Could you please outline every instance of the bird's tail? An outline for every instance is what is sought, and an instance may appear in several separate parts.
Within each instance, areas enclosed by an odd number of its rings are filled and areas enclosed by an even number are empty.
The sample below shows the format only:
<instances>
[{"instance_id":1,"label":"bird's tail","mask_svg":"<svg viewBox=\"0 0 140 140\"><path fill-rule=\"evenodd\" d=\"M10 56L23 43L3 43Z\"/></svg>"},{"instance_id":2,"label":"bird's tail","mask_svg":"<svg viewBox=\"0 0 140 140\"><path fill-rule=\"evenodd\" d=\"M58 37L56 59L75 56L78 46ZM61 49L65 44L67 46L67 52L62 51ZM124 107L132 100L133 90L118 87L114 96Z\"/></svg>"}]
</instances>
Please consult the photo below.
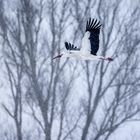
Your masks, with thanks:
<instances>
[{"instance_id":1,"label":"bird's tail","mask_svg":"<svg viewBox=\"0 0 140 140\"><path fill-rule=\"evenodd\" d=\"M78 48L72 44L67 42L65 42L65 46L67 50L79 50L79 48Z\"/></svg>"}]
</instances>

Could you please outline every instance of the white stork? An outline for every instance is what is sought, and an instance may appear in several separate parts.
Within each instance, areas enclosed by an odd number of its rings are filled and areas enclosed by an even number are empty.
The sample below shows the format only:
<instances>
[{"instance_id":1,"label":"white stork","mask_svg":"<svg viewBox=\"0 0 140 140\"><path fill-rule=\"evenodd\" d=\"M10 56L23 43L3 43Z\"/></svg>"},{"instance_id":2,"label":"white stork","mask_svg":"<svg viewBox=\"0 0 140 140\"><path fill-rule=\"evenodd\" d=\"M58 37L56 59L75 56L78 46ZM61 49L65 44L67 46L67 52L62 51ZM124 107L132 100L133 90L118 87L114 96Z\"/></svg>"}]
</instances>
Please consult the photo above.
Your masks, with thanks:
<instances>
[{"instance_id":1,"label":"white stork","mask_svg":"<svg viewBox=\"0 0 140 140\"><path fill-rule=\"evenodd\" d=\"M86 31L83 38L82 39L81 45L81 49L80 49L76 47L72 44L67 42L65 42L65 46L67 50L67 52L59 55L53 58L54 59L62 57L71 57L83 60L93 60L98 59L102 60L113 61L113 59L109 57L98 56L96 55L99 48L99 37L100 29L101 25L99 21L97 23L97 18L96 20L89 18L89 20L87 22L86 27Z\"/></svg>"}]
</instances>

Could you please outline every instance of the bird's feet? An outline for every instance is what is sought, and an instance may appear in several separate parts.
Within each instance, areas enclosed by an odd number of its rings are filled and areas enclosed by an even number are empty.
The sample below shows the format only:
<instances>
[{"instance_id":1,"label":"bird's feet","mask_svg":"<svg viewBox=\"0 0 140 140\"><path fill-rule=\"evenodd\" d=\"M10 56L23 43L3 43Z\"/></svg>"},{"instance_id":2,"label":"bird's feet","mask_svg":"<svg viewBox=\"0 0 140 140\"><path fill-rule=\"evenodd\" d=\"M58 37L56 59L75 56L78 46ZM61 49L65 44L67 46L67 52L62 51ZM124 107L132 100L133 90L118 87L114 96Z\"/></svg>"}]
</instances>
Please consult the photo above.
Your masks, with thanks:
<instances>
[{"instance_id":1,"label":"bird's feet","mask_svg":"<svg viewBox=\"0 0 140 140\"><path fill-rule=\"evenodd\" d=\"M109 57L106 59L109 61L113 61L113 58Z\"/></svg>"},{"instance_id":2,"label":"bird's feet","mask_svg":"<svg viewBox=\"0 0 140 140\"><path fill-rule=\"evenodd\" d=\"M110 57L104 58L106 57L101 57L98 59L106 60L110 62L111 61L112 61L114 60Z\"/></svg>"}]
</instances>

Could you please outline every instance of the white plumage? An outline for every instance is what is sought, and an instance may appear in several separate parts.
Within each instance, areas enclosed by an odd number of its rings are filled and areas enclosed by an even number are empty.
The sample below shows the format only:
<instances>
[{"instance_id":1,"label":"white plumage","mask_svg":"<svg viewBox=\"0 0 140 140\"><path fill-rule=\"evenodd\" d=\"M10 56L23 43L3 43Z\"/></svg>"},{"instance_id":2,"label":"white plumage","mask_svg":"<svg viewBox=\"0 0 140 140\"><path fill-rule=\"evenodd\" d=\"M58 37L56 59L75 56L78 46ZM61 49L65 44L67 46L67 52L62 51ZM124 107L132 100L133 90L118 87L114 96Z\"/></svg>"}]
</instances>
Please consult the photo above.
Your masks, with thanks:
<instances>
[{"instance_id":1,"label":"white plumage","mask_svg":"<svg viewBox=\"0 0 140 140\"><path fill-rule=\"evenodd\" d=\"M82 39L80 52L82 52L80 53L84 55L85 54L90 54L91 52L91 46L89 38L90 37L90 33L91 32L87 31Z\"/></svg>"},{"instance_id":2,"label":"white plumage","mask_svg":"<svg viewBox=\"0 0 140 140\"><path fill-rule=\"evenodd\" d=\"M82 37L81 45L81 49L80 49L76 47L72 44L67 42L65 42L65 46L67 50L67 52L59 55L55 57L54 58L54 59L62 57L71 57L83 60L93 60L98 59L112 61L113 59L109 57L97 56L96 54L99 48L99 37L100 29L101 25L99 21L98 23L97 20L91 20L91 17L87 22L86 27L86 31L83 38Z\"/></svg>"}]
</instances>

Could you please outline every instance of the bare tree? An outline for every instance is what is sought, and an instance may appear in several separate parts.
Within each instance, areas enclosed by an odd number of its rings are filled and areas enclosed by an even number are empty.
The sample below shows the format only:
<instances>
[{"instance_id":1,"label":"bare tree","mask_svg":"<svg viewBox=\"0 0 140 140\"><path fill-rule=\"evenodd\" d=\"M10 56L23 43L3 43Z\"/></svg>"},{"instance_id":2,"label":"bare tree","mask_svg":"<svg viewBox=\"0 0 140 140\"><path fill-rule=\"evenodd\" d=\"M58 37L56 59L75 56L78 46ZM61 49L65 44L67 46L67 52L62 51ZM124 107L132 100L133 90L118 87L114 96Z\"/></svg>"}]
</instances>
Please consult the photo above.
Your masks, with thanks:
<instances>
[{"instance_id":1,"label":"bare tree","mask_svg":"<svg viewBox=\"0 0 140 140\"><path fill-rule=\"evenodd\" d=\"M9 100L13 103L10 107L6 104L2 104L8 114L15 121L17 133L16 139L20 140L25 139L33 139L34 132L23 136L23 126L24 114L29 114L31 120L37 124L35 134L41 139L49 140L53 139L60 140L73 140L77 139L86 140L97 140L101 139L106 140L123 124L130 121L139 120L137 116L139 112L139 104L137 98L139 95L139 90L140 78L138 73L139 69L139 33L139 9L135 4L131 9L133 10L127 10L128 5L123 9L127 15L121 10L124 5L123 1L119 0L115 1L111 0L80 0L41 0L37 1L27 0L15 0L16 8L11 10L11 15L7 14L4 8L2 0L0 0L0 34L5 66L7 73L7 79L9 83L9 91L12 96ZM89 16L98 18L102 24L100 44L101 48L100 53L104 56L110 53L114 59L113 63L108 63L101 61L95 62L80 62L66 59L53 61L53 57L63 51L65 38L73 42L78 44L84 33L85 27L85 22ZM78 91L84 93L79 103ZM84 87L80 87L82 82ZM5 138L10 138L7 134Z\"/></svg>"},{"instance_id":2,"label":"bare tree","mask_svg":"<svg viewBox=\"0 0 140 140\"><path fill-rule=\"evenodd\" d=\"M21 85L22 85L23 73L23 54L24 52L23 47L21 43L21 33L20 28L21 30L20 23L20 16L18 12L17 11L16 17L17 23L16 25L14 20L9 21L5 15L4 16L4 5L2 0L1 3L1 10L3 10L3 11L0 12L1 14L1 20L0 24L1 30L1 35L3 39L3 43L4 47L3 50L4 56L4 60L7 72L7 77L9 82L11 95L12 95L12 101L13 103L12 108L7 106L8 105L3 104L3 106L5 110L8 114L14 121L16 126L17 134L17 138L18 140L22 140L22 95L23 97L22 92L23 89Z\"/></svg>"},{"instance_id":3,"label":"bare tree","mask_svg":"<svg viewBox=\"0 0 140 140\"><path fill-rule=\"evenodd\" d=\"M134 116L136 116L139 112L139 105L137 99L139 92L139 83L140 78L137 72L139 66L138 53L138 46L140 45L140 41L138 38L138 22L139 12L138 7L134 7L132 11L129 13L128 20L126 19L125 14L121 19L120 13L122 6L123 2L119 1L119 0L115 2L111 1L104 1L100 0L97 5L92 5L92 1L84 1L84 0L80 3L75 0L73 14L77 22L82 33L83 33L83 29L81 23L82 20L85 19L87 12L90 16L92 12L92 8L97 9L95 12L102 23L103 29L101 33L102 39L100 40L102 48L101 52L104 57L109 51L114 58L114 62L112 63L99 62L92 64L94 62L85 62L84 66L85 72L88 96L82 102L85 112L85 123L83 127L82 137L81 138L82 140L91 139L97 140L101 138L107 140L109 137L119 126L128 121L134 120ZM83 3L86 5L84 10L80 7ZM86 7L90 7L88 12ZM91 134L92 129L95 134ZM94 3L98 3L95 0Z\"/></svg>"},{"instance_id":4,"label":"bare tree","mask_svg":"<svg viewBox=\"0 0 140 140\"><path fill-rule=\"evenodd\" d=\"M60 140L63 136L65 140L73 131L76 127L77 122L79 119L78 117L74 124L73 122L73 127L66 129L63 135L64 130L63 128L66 123L65 119L67 114L66 110L70 93L71 86L75 77L76 63L72 66L69 66L70 78L67 78L67 74L63 74L63 71L67 71L66 64L68 60L62 62L58 61L53 61L53 59L55 52L60 53L61 47L63 40L62 36L65 32L65 28L67 28L68 24L67 22L69 18L69 11L65 12L69 5L69 0L63 0L60 5L57 6L58 1L47 1L47 4L42 0L38 2L36 1L38 5L32 3L32 1L26 0L22 0L17 3L18 5L16 11L16 20L15 18L12 24L11 19L3 19L3 23L8 22L6 25L6 30L10 29L9 30L11 36L6 36L2 35L5 42L10 40L17 43L11 45L7 43L12 52L14 59L8 56L9 61L5 62L9 75L11 71L10 65L12 60L15 64L18 70L20 69L22 74L24 73L25 78L26 82L25 87L26 93L25 98L31 111L32 116L42 129L46 140L50 140L51 138L53 128L55 125L54 121L58 121L59 126L57 139ZM41 119L36 112L38 106L41 114ZM17 70L13 69L13 73L17 74ZM15 25L15 21L19 21L16 27ZM10 113L10 111L4 106L6 110ZM47 19L44 18L47 12ZM48 28L43 27L44 23ZM3 34L5 29L2 26ZM18 89L21 85L18 85L16 86ZM40 33L46 30L44 34ZM16 81L19 78L14 77ZM45 12L44 7L46 7L46 11ZM14 85L11 81L12 87ZM18 64L17 61L21 61ZM21 78L19 82L21 84ZM16 92L19 94L19 91ZM5 54L9 54L9 52Z\"/></svg>"}]
</instances>

